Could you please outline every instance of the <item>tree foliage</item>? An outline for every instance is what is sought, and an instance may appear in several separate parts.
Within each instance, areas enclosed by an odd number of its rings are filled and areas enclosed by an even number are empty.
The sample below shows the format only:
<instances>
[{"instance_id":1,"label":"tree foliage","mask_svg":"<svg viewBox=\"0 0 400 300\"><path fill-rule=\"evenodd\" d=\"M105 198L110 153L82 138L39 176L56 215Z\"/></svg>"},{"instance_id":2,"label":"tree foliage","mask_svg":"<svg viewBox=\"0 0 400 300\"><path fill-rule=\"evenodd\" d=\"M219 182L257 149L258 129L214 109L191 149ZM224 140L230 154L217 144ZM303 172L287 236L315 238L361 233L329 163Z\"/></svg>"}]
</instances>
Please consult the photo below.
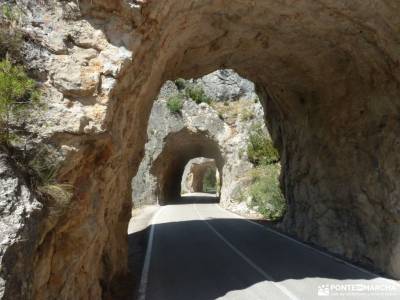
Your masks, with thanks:
<instances>
[{"instance_id":1,"label":"tree foliage","mask_svg":"<svg viewBox=\"0 0 400 300\"><path fill-rule=\"evenodd\" d=\"M211 168L207 169L203 179L203 191L206 192L216 192L217 190L217 186L216 169L214 168Z\"/></svg>"},{"instance_id":2,"label":"tree foliage","mask_svg":"<svg viewBox=\"0 0 400 300\"><path fill-rule=\"evenodd\" d=\"M277 150L274 146L272 140L268 138L266 134L260 125L257 125L251 129L249 136L249 141L247 149L248 157L251 162L256 165L268 165L279 161L279 154Z\"/></svg>"},{"instance_id":3,"label":"tree foliage","mask_svg":"<svg viewBox=\"0 0 400 300\"><path fill-rule=\"evenodd\" d=\"M0 4L0 59L7 58L15 62L17 61L21 61L21 51L23 40L23 34L21 28L21 20L23 15L21 11L16 4L12 5L7 3L2 3L4 4Z\"/></svg>"},{"instance_id":4,"label":"tree foliage","mask_svg":"<svg viewBox=\"0 0 400 300\"><path fill-rule=\"evenodd\" d=\"M27 111L28 110L39 103L39 94L36 82L26 74L22 66L16 66L6 59L0 61L0 141L8 143L12 139L11 128L11 122L20 120L24 118Z\"/></svg>"}]
</instances>

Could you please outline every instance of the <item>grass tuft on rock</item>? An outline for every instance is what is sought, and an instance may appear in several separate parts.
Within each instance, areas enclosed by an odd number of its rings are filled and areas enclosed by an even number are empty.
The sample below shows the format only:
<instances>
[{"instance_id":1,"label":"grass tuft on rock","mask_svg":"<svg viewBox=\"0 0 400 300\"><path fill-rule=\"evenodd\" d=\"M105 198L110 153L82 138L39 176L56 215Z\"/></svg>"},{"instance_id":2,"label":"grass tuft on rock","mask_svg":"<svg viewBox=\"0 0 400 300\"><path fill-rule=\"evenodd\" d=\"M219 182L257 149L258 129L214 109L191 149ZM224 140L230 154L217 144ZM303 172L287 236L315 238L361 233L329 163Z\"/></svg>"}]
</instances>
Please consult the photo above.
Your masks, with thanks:
<instances>
[{"instance_id":1,"label":"grass tuft on rock","mask_svg":"<svg viewBox=\"0 0 400 300\"><path fill-rule=\"evenodd\" d=\"M183 107L184 99L182 95L180 94L176 94L172 96L167 100L167 106L170 112L174 114L178 114L182 112L181 111Z\"/></svg>"},{"instance_id":2,"label":"grass tuft on rock","mask_svg":"<svg viewBox=\"0 0 400 300\"><path fill-rule=\"evenodd\" d=\"M192 84L186 87L185 92L186 92L186 96L190 98L198 104L203 103L211 104L211 100L210 97L207 96L204 90L201 86Z\"/></svg>"},{"instance_id":3,"label":"grass tuft on rock","mask_svg":"<svg viewBox=\"0 0 400 300\"><path fill-rule=\"evenodd\" d=\"M41 145L31 151L28 161L25 164L29 170L29 172L34 180L34 184L37 191L41 196L42 199L46 202L49 212L53 216L61 216L69 206L73 195L73 186L66 183L59 183L57 179L57 174L60 168L60 163L54 148L48 145Z\"/></svg>"}]
</instances>

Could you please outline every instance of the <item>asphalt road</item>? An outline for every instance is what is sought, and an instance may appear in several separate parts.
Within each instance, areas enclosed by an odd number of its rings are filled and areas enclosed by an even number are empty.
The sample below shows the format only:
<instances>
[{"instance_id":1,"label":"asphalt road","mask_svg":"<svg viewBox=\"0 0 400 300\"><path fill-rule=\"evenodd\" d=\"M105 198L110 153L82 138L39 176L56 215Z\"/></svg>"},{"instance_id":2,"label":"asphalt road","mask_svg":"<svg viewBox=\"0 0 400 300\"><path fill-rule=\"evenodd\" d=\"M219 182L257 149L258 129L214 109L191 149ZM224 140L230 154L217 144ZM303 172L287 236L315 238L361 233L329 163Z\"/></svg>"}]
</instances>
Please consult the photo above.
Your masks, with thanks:
<instances>
[{"instance_id":1,"label":"asphalt road","mask_svg":"<svg viewBox=\"0 0 400 300\"><path fill-rule=\"evenodd\" d=\"M338 259L256 223L244 219L221 208L218 204L212 203L212 198L197 195L196 197L185 197L179 204L162 206L153 218L139 292L139 300L196 300L219 299L300 299L304 300L323 299L400 299L400 286L398 282L383 278Z\"/></svg>"}]
</instances>

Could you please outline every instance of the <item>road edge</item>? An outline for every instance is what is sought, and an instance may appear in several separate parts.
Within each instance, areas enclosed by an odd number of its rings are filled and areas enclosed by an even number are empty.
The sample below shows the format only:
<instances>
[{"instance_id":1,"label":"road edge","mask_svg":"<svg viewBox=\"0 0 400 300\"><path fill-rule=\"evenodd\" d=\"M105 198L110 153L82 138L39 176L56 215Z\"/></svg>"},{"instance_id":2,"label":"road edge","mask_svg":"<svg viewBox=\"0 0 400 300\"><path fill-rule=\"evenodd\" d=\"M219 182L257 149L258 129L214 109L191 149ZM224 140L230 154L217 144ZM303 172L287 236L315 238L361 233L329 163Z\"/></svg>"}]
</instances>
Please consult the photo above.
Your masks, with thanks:
<instances>
[{"instance_id":1,"label":"road edge","mask_svg":"<svg viewBox=\"0 0 400 300\"><path fill-rule=\"evenodd\" d=\"M160 213L162 211L163 207L159 207L159 208L156 212L152 217L150 223L150 230L148 239L147 244L145 258L142 271L141 278L138 291L138 300L145 300L146 298L146 294L148 279L149 272L151 260L151 256L152 252L154 236L155 226L154 222Z\"/></svg>"}]
</instances>

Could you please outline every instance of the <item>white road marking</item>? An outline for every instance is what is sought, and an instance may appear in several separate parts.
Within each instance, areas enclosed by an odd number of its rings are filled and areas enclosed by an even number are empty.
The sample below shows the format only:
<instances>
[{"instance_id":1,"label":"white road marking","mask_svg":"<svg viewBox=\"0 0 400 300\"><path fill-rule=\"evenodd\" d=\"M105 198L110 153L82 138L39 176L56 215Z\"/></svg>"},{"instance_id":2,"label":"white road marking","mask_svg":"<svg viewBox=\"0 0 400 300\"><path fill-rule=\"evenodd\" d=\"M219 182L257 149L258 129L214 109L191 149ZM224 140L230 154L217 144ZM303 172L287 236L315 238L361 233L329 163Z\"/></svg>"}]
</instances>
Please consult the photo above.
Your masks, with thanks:
<instances>
[{"instance_id":1,"label":"white road marking","mask_svg":"<svg viewBox=\"0 0 400 300\"><path fill-rule=\"evenodd\" d=\"M322 251L307 244L297 240L291 237L269 228L253 221L245 218L242 216L222 208L219 204L215 204L222 212L228 213L237 217L249 223L257 226L267 231L280 236L296 243L297 244L301 245L306 248L310 249L320 254L340 262L357 270L371 276L377 277L383 280L388 281L393 284L398 285L400 288L400 284L398 281L383 277L378 274L376 274L361 267L352 264L338 257L336 257L328 253Z\"/></svg>"},{"instance_id":2,"label":"white road marking","mask_svg":"<svg viewBox=\"0 0 400 300\"><path fill-rule=\"evenodd\" d=\"M154 236L155 224L154 224L157 217L163 208L164 207L160 207L159 209L153 216L150 223L151 225L147 246L145 258L142 272L141 277L138 294L138 300L145 300L146 298L146 291L148 282L148 278L150 266L152 251Z\"/></svg>"},{"instance_id":3,"label":"white road marking","mask_svg":"<svg viewBox=\"0 0 400 300\"><path fill-rule=\"evenodd\" d=\"M195 203L193 203L193 206L196 212L200 219L200 220L204 221L211 230L230 248L240 257L245 261L254 269L261 275L264 277L279 289L287 296L292 300L301 300L297 297L285 287L281 284L274 281L273 277L272 277L259 267L248 257L243 253L239 250L219 233L208 221L201 216L197 208Z\"/></svg>"}]
</instances>

